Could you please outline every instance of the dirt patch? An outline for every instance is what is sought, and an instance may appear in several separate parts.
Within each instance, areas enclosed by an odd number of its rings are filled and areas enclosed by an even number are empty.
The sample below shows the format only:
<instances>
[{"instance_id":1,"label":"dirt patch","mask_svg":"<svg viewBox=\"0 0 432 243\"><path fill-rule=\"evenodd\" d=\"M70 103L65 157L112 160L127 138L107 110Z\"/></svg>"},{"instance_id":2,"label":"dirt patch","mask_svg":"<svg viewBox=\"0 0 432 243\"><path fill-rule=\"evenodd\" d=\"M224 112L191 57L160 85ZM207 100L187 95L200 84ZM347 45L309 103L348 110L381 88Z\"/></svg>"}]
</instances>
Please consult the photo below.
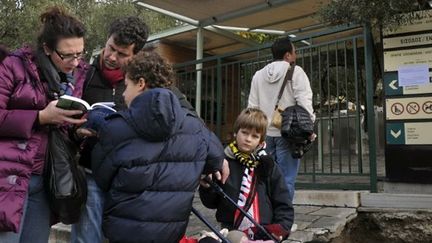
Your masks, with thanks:
<instances>
[{"instance_id":1,"label":"dirt patch","mask_svg":"<svg viewBox=\"0 0 432 243\"><path fill-rule=\"evenodd\" d=\"M432 242L432 212L416 211L410 212L384 212L362 213L358 213L357 218L350 222L345 228L339 237L332 240L331 243L362 243L367 242L390 243L413 243Z\"/></svg>"}]
</instances>

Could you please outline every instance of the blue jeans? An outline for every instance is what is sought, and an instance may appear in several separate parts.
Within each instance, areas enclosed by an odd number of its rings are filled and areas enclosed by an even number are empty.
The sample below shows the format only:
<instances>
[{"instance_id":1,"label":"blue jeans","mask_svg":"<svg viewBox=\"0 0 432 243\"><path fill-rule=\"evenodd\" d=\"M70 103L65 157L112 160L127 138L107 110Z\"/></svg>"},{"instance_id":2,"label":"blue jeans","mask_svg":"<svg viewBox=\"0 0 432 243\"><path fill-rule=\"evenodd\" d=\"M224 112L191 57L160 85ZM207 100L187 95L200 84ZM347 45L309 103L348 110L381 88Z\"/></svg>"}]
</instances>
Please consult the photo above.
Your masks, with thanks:
<instances>
[{"instance_id":1,"label":"blue jeans","mask_svg":"<svg viewBox=\"0 0 432 243\"><path fill-rule=\"evenodd\" d=\"M290 149L288 144L284 138L280 137L276 137L266 136L266 143L267 145L266 150L269 154L273 156L273 160L274 159L281 169L285 179L289 192L289 196L291 201L293 201L295 189L295 182L301 160L292 158Z\"/></svg>"},{"instance_id":2,"label":"blue jeans","mask_svg":"<svg viewBox=\"0 0 432 243\"><path fill-rule=\"evenodd\" d=\"M86 177L88 189L88 193L86 205L81 214L80 219L78 223L72 225L71 238L71 243L100 243L104 241L102 230L102 224L104 201L104 194L100 188L97 185L92 175L87 173L86 172Z\"/></svg>"},{"instance_id":3,"label":"blue jeans","mask_svg":"<svg viewBox=\"0 0 432 243\"><path fill-rule=\"evenodd\" d=\"M32 175L29 184L29 189L24 208L23 216L21 222L19 233L9 232L0 232L0 242L5 243L25 243L29 242L40 243L47 243L49 238L50 230L50 219L51 213L44 189L42 176L38 175Z\"/></svg>"}]
</instances>

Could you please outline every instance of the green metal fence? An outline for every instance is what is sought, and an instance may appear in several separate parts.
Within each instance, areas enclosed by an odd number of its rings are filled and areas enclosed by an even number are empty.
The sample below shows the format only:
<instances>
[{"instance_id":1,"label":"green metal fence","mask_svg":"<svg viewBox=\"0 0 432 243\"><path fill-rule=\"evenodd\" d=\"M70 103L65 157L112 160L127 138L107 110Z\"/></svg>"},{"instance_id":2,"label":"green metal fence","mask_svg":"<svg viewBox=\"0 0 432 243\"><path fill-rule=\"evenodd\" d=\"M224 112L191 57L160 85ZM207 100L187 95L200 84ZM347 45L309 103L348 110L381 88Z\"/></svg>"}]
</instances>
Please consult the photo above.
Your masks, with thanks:
<instances>
[{"instance_id":1,"label":"green metal fence","mask_svg":"<svg viewBox=\"0 0 432 243\"><path fill-rule=\"evenodd\" d=\"M313 99L314 109L316 113L316 131L318 137L312 148L302 160L296 187L320 189L368 189L376 192L376 156L375 139L367 138L375 138L373 101L372 58L372 45L369 27L353 26L345 26L331 29L300 38L293 38L297 51L297 64L303 68L309 77L314 94ZM235 119L241 110L247 106L247 101L251 80L254 73L271 61L270 44L255 48L247 49L236 52L176 65L175 69L177 74L179 88L184 92L193 105L196 101L196 85L197 75L196 64L203 63L200 71L202 76L201 93L201 116L212 130L213 129L224 143L232 141L232 126ZM343 38L336 38L342 34Z\"/></svg>"}]
</instances>

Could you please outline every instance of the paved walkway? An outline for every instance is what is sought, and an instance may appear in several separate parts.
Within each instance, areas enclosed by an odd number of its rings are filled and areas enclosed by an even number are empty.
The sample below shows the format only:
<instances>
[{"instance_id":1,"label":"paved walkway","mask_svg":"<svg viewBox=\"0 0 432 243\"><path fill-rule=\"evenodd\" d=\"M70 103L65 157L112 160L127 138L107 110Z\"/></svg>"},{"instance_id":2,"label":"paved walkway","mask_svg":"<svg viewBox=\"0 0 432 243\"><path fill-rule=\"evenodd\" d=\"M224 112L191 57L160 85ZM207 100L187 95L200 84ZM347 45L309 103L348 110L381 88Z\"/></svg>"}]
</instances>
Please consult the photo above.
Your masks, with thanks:
<instances>
[{"instance_id":1,"label":"paved walkway","mask_svg":"<svg viewBox=\"0 0 432 243\"><path fill-rule=\"evenodd\" d=\"M295 222L297 225L297 230L291 234L289 238L286 242L308 242L314 240L318 240L324 242L336 237L341 233L347 223L357 216L357 208L359 205L359 192L323 191L297 191L295 202ZM202 230L210 231L211 230L192 214L187 231L187 235L197 235ZM214 210L207 209L199 202L199 198L195 196L194 203L194 207L204 215L213 225L218 226L214 218ZM315 204L317 205L322 204L328 206L307 206L308 203L310 205Z\"/></svg>"},{"instance_id":2,"label":"paved walkway","mask_svg":"<svg viewBox=\"0 0 432 243\"><path fill-rule=\"evenodd\" d=\"M298 226L297 230L290 235L288 242L308 242L314 240L318 240L322 242L326 242L340 235L346 224L357 216L357 210L354 208L330 207L304 206L295 206L295 222Z\"/></svg>"},{"instance_id":3,"label":"paved walkway","mask_svg":"<svg viewBox=\"0 0 432 243\"><path fill-rule=\"evenodd\" d=\"M357 207L359 206L358 197L359 192L323 191L299 191L296 193L295 206L295 222L298 227L296 231L292 233L286 242L300 243L301 242L308 242L314 240L318 240L322 242L326 242L340 235L346 224L357 216ZM62 243L69 242L70 227L60 224L53 227L50 243ZM203 222L193 215L191 216L186 235L191 236L198 236L202 230L211 231ZM194 200L194 208L198 210L213 225L219 228L214 216L214 211L204 207L196 196ZM312 205L327 205L325 206L307 206L307 204Z\"/></svg>"}]
</instances>

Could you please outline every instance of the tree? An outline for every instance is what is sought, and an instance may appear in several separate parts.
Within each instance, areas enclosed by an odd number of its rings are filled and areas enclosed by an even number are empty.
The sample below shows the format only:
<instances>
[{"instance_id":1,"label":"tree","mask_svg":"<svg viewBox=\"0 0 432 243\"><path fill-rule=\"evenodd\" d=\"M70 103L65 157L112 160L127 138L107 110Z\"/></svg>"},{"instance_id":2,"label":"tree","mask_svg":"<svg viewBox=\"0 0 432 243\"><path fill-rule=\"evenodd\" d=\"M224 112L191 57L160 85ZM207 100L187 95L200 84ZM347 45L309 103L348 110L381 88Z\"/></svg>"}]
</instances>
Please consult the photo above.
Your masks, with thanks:
<instances>
[{"instance_id":1,"label":"tree","mask_svg":"<svg viewBox=\"0 0 432 243\"><path fill-rule=\"evenodd\" d=\"M401 23L411 22L420 17L417 13L412 11L430 9L430 6L427 0L419 0L415 1L411 0L332 0L329 4L321 6L318 15L322 22L329 23L329 25L351 24L349 23L359 24L370 23L372 27L372 35L377 37L382 29L396 30ZM379 38L371 38L375 40L373 48L374 54L374 65L373 63L375 77L374 78L375 104L382 105L382 69L380 66L382 55L378 53L382 52ZM359 81L364 83L364 79ZM408 14L401 15L403 12Z\"/></svg>"},{"instance_id":2,"label":"tree","mask_svg":"<svg viewBox=\"0 0 432 243\"><path fill-rule=\"evenodd\" d=\"M280 36L262 33L244 32L236 32L236 34L237 34L243 38L255 41L260 44L276 40Z\"/></svg>"},{"instance_id":3,"label":"tree","mask_svg":"<svg viewBox=\"0 0 432 243\"><path fill-rule=\"evenodd\" d=\"M413 11L426 9L430 8L427 0L419 0L415 1L411 0L333 0L328 4L321 7L318 13L322 21L334 25L350 23L361 24L369 22L375 27L397 28L400 23L413 20L417 17L416 14L412 14L400 16L401 13L408 13Z\"/></svg>"},{"instance_id":4,"label":"tree","mask_svg":"<svg viewBox=\"0 0 432 243\"><path fill-rule=\"evenodd\" d=\"M51 6L60 5L84 22L87 29L87 33L85 45L90 54L94 49L98 49L104 45L107 37L107 30L110 23L116 18L123 16L137 16L145 20L150 28L151 33L173 27L181 23L171 18L145 9L138 6L131 0L40 0L36 1L32 0L0 0L0 35L1 43L11 49L15 49L19 47L24 43L34 44L40 24L39 17L41 13Z\"/></svg>"}]
</instances>

